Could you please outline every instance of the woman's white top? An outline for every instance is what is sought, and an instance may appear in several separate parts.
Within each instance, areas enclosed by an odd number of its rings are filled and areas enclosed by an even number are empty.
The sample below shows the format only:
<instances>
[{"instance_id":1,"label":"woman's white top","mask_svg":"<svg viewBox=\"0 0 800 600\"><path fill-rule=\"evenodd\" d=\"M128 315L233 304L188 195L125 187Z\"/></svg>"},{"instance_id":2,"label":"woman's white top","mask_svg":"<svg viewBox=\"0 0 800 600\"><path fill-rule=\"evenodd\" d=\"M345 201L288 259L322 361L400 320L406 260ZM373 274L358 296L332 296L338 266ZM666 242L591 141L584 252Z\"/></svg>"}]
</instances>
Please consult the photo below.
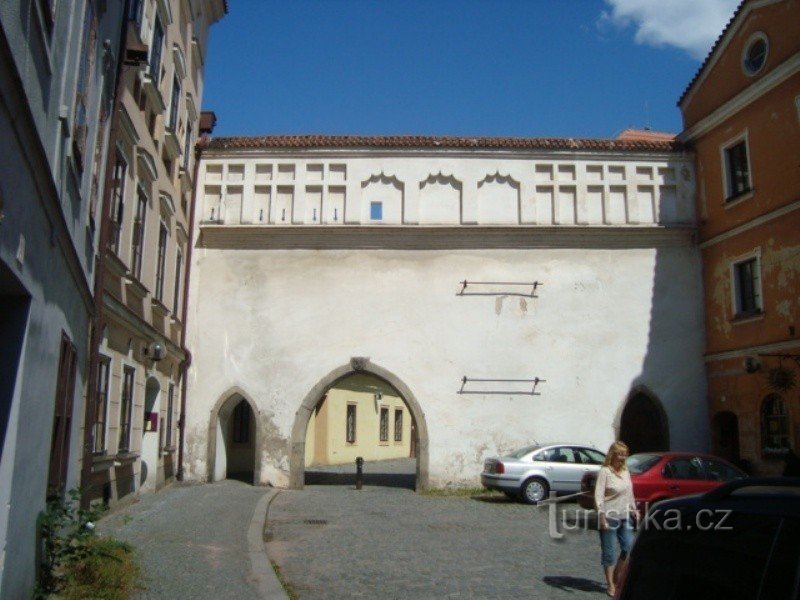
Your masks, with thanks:
<instances>
[{"instance_id":1,"label":"woman's white top","mask_svg":"<svg viewBox=\"0 0 800 600\"><path fill-rule=\"evenodd\" d=\"M628 517L630 513L636 510L635 500L629 470L623 469L619 474L607 466L603 466L599 471L595 489L595 503L599 514L605 514L607 518L623 519Z\"/></svg>"}]
</instances>

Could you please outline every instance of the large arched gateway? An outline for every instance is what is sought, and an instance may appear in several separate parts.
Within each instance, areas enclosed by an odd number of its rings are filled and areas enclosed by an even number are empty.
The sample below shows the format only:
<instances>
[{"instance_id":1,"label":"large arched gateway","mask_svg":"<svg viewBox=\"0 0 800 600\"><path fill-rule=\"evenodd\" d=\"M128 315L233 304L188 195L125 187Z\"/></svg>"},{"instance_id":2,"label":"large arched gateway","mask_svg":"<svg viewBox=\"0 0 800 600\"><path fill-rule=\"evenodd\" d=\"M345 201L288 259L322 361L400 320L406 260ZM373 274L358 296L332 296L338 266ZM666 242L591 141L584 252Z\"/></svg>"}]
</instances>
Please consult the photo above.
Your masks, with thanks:
<instances>
[{"instance_id":1,"label":"large arched gateway","mask_svg":"<svg viewBox=\"0 0 800 600\"><path fill-rule=\"evenodd\" d=\"M349 363L333 370L315 385L306 396L296 414L292 431L290 459L290 486L294 489L303 489L306 465L306 439L309 422L315 409L325 394L338 383L354 375L361 374L369 375L385 382L398 392L411 414L415 432L414 446L416 454L416 490L423 490L428 488L428 453L429 449L428 430L424 414L419 403L407 386L394 374L362 357L353 357Z\"/></svg>"}]
</instances>

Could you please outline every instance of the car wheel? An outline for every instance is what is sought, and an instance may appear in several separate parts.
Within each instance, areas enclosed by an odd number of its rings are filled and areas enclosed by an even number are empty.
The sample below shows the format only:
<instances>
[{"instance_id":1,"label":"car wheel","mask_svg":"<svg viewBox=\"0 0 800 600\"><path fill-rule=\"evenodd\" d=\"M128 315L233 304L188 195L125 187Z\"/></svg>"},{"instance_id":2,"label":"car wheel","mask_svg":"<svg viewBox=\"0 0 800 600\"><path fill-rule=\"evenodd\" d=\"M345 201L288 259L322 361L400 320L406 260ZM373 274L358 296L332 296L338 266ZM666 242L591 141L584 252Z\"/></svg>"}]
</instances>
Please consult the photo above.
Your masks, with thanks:
<instances>
[{"instance_id":1,"label":"car wheel","mask_svg":"<svg viewBox=\"0 0 800 600\"><path fill-rule=\"evenodd\" d=\"M526 480L521 489L521 497L524 502L528 504L537 504L548 497L549 490L549 486L546 481L537 477Z\"/></svg>"}]
</instances>

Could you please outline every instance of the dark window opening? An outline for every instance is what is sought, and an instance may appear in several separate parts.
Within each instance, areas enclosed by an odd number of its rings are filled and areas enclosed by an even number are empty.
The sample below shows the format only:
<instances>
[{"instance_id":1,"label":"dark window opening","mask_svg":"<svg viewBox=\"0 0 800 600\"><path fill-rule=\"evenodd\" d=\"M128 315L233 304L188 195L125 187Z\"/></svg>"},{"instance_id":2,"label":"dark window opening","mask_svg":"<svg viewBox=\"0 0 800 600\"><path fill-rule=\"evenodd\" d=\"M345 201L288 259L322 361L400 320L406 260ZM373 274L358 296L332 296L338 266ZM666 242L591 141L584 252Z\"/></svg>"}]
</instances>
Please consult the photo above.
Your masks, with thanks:
<instances>
[{"instance_id":1,"label":"dark window opening","mask_svg":"<svg viewBox=\"0 0 800 600\"><path fill-rule=\"evenodd\" d=\"M725 150L725 155L727 174L727 200L733 199L745 193L750 191L750 181L746 141L744 140Z\"/></svg>"}]
</instances>

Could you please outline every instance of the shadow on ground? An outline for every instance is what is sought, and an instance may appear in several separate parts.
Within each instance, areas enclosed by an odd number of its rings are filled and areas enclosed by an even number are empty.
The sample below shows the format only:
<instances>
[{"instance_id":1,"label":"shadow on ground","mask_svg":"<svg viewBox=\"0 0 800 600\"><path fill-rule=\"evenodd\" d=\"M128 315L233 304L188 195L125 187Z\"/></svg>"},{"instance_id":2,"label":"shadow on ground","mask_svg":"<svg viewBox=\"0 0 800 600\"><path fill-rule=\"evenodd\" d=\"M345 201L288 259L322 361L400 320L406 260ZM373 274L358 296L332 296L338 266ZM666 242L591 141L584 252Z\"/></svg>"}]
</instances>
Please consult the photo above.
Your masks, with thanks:
<instances>
[{"instance_id":1,"label":"shadow on ground","mask_svg":"<svg viewBox=\"0 0 800 600\"><path fill-rule=\"evenodd\" d=\"M541 580L548 585L559 589L563 591L570 591L575 590L587 592L606 592L606 587L599 582L583 578L567 576L545 576Z\"/></svg>"},{"instance_id":2,"label":"shadow on ground","mask_svg":"<svg viewBox=\"0 0 800 600\"><path fill-rule=\"evenodd\" d=\"M416 478L415 474L396 473L363 473L363 486L370 486L402 488L413 490L416 488ZM354 487L356 478L355 473L337 473L325 471L316 471L312 469L305 472L305 485L349 485Z\"/></svg>"}]
</instances>

